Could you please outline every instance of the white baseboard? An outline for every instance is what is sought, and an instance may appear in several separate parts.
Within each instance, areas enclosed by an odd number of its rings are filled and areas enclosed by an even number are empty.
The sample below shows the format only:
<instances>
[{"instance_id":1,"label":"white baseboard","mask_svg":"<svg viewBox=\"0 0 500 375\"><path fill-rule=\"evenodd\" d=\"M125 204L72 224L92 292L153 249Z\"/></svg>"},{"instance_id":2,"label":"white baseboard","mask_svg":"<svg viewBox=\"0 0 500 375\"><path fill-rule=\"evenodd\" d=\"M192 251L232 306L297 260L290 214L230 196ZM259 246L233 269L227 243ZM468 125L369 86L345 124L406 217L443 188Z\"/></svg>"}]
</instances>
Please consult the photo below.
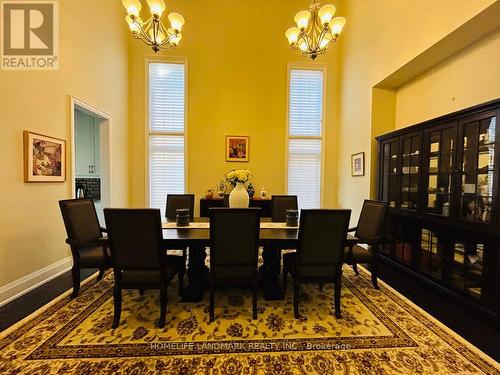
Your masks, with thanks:
<instances>
[{"instance_id":1,"label":"white baseboard","mask_svg":"<svg viewBox=\"0 0 500 375\"><path fill-rule=\"evenodd\" d=\"M45 283L53 279L71 269L73 262L72 257L68 257L25 276L1 287L0 288L0 307Z\"/></svg>"}]
</instances>

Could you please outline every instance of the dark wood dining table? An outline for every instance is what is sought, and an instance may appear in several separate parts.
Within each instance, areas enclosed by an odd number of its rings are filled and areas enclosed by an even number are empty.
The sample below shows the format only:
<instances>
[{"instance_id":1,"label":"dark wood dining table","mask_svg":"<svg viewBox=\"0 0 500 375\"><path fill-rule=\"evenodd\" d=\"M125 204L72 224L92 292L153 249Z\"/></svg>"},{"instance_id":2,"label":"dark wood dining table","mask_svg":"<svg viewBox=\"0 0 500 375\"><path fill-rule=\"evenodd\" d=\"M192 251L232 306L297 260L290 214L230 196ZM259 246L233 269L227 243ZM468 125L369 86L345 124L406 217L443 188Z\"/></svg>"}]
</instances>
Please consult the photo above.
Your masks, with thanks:
<instances>
[{"instance_id":1,"label":"dark wood dining table","mask_svg":"<svg viewBox=\"0 0 500 375\"><path fill-rule=\"evenodd\" d=\"M210 232L208 228L186 227L163 228L163 248L168 249L174 249L187 246L189 250L187 275L189 282L184 292L183 301L188 302L197 302L201 300L208 282L208 269L205 264L206 252L210 242ZM295 249L298 244L299 228L260 228L259 243L264 248L263 255L263 263L259 270L260 278L260 283L264 289L264 297L269 300L283 299L283 293L278 282L281 263L281 249ZM359 242L355 236L348 235L346 239L346 246L351 246ZM192 220L196 223L209 222L208 218L203 217ZM261 223L270 222L271 218L261 218Z\"/></svg>"}]
</instances>

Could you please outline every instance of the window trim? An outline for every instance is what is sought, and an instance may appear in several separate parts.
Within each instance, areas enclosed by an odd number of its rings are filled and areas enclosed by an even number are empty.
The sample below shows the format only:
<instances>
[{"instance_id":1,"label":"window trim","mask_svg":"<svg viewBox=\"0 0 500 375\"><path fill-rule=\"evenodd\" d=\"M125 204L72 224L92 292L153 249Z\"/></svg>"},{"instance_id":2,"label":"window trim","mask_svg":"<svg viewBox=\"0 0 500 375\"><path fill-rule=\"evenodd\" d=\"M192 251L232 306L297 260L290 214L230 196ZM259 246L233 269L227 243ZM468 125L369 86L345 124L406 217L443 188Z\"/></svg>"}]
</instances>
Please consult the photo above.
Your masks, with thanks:
<instances>
[{"instance_id":1,"label":"window trim","mask_svg":"<svg viewBox=\"0 0 500 375\"><path fill-rule=\"evenodd\" d=\"M284 184L286 194L288 194L288 179L289 157L289 139L319 139L321 143L320 172L320 208L323 208L324 198L324 183L325 161L325 139L327 118L326 109L326 92L327 70L327 64L295 63L287 63L287 85L286 90L287 94L286 107L285 146L285 166L284 175L285 179ZM290 79L292 70L315 70L322 71L323 75L322 111L321 132L320 136L293 136L289 134L290 130Z\"/></svg>"},{"instance_id":2,"label":"window trim","mask_svg":"<svg viewBox=\"0 0 500 375\"><path fill-rule=\"evenodd\" d=\"M184 130L183 134L184 138L184 192L187 192L188 182L188 128L188 61L187 57L173 57L145 56L145 96L144 131L145 159L145 187L144 191L145 201L145 206L150 208L150 150L149 146L150 142L150 136L155 135L174 135L179 136L180 134L176 132L172 132L150 131L150 84L149 80L150 70L150 64L153 63L179 64L184 65L185 72L184 81L185 88L184 93Z\"/></svg>"}]
</instances>

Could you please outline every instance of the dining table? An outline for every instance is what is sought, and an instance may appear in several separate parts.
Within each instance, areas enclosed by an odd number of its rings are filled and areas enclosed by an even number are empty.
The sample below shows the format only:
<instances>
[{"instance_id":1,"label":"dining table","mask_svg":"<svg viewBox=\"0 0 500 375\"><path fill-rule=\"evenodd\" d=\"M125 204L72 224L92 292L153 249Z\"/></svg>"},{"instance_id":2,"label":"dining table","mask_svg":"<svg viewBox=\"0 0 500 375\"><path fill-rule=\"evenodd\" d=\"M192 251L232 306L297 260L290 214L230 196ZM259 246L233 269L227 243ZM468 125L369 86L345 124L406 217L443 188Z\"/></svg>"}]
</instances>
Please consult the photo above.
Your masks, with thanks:
<instances>
[{"instance_id":1,"label":"dining table","mask_svg":"<svg viewBox=\"0 0 500 375\"><path fill-rule=\"evenodd\" d=\"M163 249L171 249L188 248L188 267L187 272L188 284L183 293L183 302L197 302L201 301L208 284L208 278L209 270L205 263L210 243L209 217L195 217L188 226L178 226L176 222L167 220L162 223L163 231ZM263 247L263 262L259 269L259 283L264 291L264 299L269 300L278 300L284 298L284 294L278 282L281 265L281 250L286 249L297 249L299 228L287 226L286 223L271 222L271 218L260 218L259 245ZM357 238L348 233L345 244L348 248L359 242Z\"/></svg>"}]
</instances>

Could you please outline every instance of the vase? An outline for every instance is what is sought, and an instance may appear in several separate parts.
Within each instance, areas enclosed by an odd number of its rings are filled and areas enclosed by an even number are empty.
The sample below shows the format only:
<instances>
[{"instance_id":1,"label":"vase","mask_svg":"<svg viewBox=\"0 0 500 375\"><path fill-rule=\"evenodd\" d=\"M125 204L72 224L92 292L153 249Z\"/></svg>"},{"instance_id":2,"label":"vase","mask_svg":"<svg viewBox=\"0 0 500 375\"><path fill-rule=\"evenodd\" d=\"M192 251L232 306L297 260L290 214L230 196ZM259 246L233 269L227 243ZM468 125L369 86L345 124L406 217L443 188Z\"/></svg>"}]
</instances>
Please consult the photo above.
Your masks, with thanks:
<instances>
[{"instance_id":1,"label":"vase","mask_svg":"<svg viewBox=\"0 0 500 375\"><path fill-rule=\"evenodd\" d=\"M246 190L241 182L237 182L235 187L231 192L229 196L229 207L232 208L248 208L249 206L249 196Z\"/></svg>"}]
</instances>

